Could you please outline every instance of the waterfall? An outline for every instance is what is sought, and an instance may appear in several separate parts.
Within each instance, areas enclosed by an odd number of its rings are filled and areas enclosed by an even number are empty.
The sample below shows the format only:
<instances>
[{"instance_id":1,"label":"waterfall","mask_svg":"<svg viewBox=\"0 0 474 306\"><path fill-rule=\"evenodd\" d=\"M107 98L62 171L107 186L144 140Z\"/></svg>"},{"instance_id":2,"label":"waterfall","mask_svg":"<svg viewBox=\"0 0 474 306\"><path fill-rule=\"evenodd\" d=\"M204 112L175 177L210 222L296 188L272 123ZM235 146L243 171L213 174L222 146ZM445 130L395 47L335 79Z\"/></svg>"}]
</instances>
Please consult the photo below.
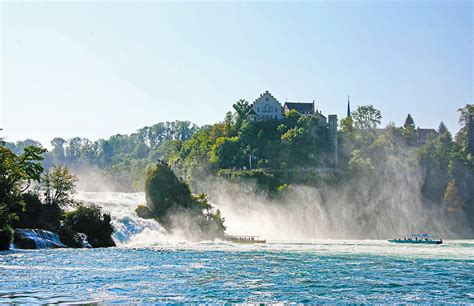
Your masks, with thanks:
<instances>
[{"instance_id":1,"label":"waterfall","mask_svg":"<svg viewBox=\"0 0 474 306\"><path fill-rule=\"evenodd\" d=\"M17 247L27 249L39 249L58 248L62 248L67 247L61 241L58 234L49 231L38 229L15 229L15 243L11 248L16 248Z\"/></svg>"},{"instance_id":2,"label":"waterfall","mask_svg":"<svg viewBox=\"0 0 474 306\"><path fill-rule=\"evenodd\" d=\"M74 197L78 201L87 204L94 204L101 208L103 212L110 214L115 231L113 238L118 246L128 246L132 247L141 246L150 246L169 241L171 239L167 232L157 221L149 219L143 219L137 216L135 210L138 205L145 203L145 193L139 193L103 192L80 192Z\"/></svg>"}]
</instances>

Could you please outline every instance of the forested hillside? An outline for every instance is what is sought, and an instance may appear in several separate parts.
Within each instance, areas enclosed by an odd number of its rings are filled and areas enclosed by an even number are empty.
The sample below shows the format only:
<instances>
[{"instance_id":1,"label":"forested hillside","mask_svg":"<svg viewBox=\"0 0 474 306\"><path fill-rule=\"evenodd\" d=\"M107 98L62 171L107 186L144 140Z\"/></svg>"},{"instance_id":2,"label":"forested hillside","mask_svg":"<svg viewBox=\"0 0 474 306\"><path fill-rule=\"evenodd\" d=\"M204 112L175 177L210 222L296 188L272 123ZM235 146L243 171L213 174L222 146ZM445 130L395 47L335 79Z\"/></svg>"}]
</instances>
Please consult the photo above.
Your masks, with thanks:
<instances>
[{"instance_id":1,"label":"forested hillside","mask_svg":"<svg viewBox=\"0 0 474 306\"><path fill-rule=\"evenodd\" d=\"M329 146L327 128L315 117L303 116L292 110L281 120L271 120L256 122L248 121L246 115L250 107L247 101L241 100L233 105L234 112L228 112L222 122L200 128L189 122L161 123L141 129L130 135L115 135L106 140L91 141L79 137L66 140L56 137L52 142L53 149L45 155L44 167L48 168L55 164L65 164L74 170L85 166L99 169L117 182L123 190L142 190L146 171L159 160L167 161L174 170L192 185L208 176L219 176L238 183L252 182L272 198L294 185L323 186L333 188L350 188L352 196L350 200L362 204L375 199L381 204L394 200L393 193L410 192L402 201L416 201L460 219L474 219L474 107L471 103L459 110L461 128L454 138L441 121L436 132L420 143L415 120L408 114L405 124L399 127L390 122L383 130L379 126L383 114L371 105L360 106L348 117L340 120L338 138L338 166L335 168L334 149ZM26 145L38 144L30 140L6 144L18 155ZM394 186L399 189L387 194L383 193Z\"/></svg>"}]
</instances>

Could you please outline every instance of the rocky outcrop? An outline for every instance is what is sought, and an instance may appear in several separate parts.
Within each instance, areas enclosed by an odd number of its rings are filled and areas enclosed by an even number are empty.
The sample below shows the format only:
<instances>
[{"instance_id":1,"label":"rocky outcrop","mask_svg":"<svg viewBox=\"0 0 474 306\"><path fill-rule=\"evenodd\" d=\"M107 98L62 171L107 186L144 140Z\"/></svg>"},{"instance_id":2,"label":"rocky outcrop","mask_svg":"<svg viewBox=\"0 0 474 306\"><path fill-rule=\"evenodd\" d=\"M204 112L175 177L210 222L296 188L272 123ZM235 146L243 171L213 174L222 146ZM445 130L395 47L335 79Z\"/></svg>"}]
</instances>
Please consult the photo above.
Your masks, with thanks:
<instances>
[{"instance_id":1,"label":"rocky outcrop","mask_svg":"<svg viewBox=\"0 0 474 306\"><path fill-rule=\"evenodd\" d=\"M82 233L75 232L63 227L62 227L59 232L60 239L69 247L74 248L92 248L91 244L88 242L86 234Z\"/></svg>"},{"instance_id":2,"label":"rocky outcrop","mask_svg":"<svg viewBox=\"0 0 474 306\"><path fill-rule=\"evenodd\" d=\"M37 249L60 248L65 248L67 247L60 239L59 235L55 233L49 231L38 229L16 229L14 236L14 247L22 249Z\"/></svg>"},{"instance_id":3,"label":"rocky outcrop","mask_svg":"<svg viewBox=\"0 0 474 306\"><path fill-rule=\"evenodd\" d=\"M156 217L154 214L147 206L143 205L138 205L135 211L137 213L138 217L145 219L156 219Z\"/></svg>"}]
</instances>

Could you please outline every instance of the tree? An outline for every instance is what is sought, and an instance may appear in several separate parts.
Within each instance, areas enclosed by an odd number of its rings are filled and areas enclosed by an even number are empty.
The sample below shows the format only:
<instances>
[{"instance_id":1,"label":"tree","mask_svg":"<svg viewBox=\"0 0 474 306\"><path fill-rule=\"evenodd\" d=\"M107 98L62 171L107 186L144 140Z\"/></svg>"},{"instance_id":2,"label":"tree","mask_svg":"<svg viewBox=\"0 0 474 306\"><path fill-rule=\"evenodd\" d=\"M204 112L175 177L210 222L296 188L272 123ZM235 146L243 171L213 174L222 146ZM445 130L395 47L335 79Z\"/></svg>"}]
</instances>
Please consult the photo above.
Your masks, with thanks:
<instances>
[{"instance_id":1,"label":"tree","mask_svg":"<svg viewBox=\"0 0 474 306\"><path fill-rule=\"evenodd\" d=\"M407 145L412 146L416 145L417 141L417 133L415 129L415 124L413 119L409 113L406 118L405 122L403 126L403 131L402 133L406 142Z\"/></svg>"},{"instance_id":2,"label":"tree","mask_svg":"<svg viewBox=\"0 0 474 306\"><path fill-rule=\"evenodd\" d=\"M381 123L382 116L380 111L376 109L373 105L363 105L365 106L360 106L352 113L352 117L354 121L355 128L360 129L376 129Z\"/></svg>"},{"instance_id":3,"label":"tree","mask_svg":"<svg viewBox=\"0 0 474 306\"><path fill-rule=\"evenodd\" d=\"M351 158L348 163L349 169L355 172L364 173L368 173L374 170L371 160L369 157L365 158L362 156L362 152L358 149L356 149L352 151Z\"/></svg>"},{"instance_id":4,"label":"tree","mask_svg":"<svg viewBox=\"0 0 474 306\"><path fill-rule=\"evenodd\" d=\"M441 122L438 128L438 137L442 142L446 146L452 147L451 146L452 140L452 136L451 134L444 123L445 122Z\"/></svg>"},{"instance_id":5,"label":"tree","mask_svg":"<svg viewBox=\"0 0 474 306\"><path fill-rule=\"evenodd\" d=\"M342 132L347 134L352 132L354 127L354 123L352 117L353 116L349 116L349 117L342 118L340 121L340 125Z\"/></svg>"},{"instance_id":6,"label":"tree","mask_svg":"<svg viewBox=\"0 0 474 306\"><path fill-rule=\"evenodd\" d=\"M75 137L70 139L69 138L68 144L65 150L66 155L66 159L68 163L69 164L73 164L77 162L81 156L82 140L80 137Z\"/></svg>"},{"instance_id":7,"label":"tree","mask_svg":"<svg viewBox=\"0 0 474 306\"><path fill-rule=\"evenodd\" d=\"M454 180L451 180L448 184L444 194L444 199L448 207L449 212L450 211L456 211L462 208L463 204L464 204L462 199L459 195L458 193L458 189Z\"/></svg>"},{"instance_id":8,"label":"tree","mask_svg":"<svg viewBox=\"0 0 474 306\"><path fill-rule=\"evenodd\" d=\"M468 104L464 107L457 110L460 114L459 121L462 127L456 136L456 142L464 148L470 153L474 156L474 122L473 124L474 118L474 104Z\"/></svg>"},{"instance_id":9,"label":"tree","mask_svg":"<svg viewBox=\"0 0 474 306\"><path fill-rule=\"evenodd\" d=\"M73 196L75 192L75 185L78 180L76 176L70 173L66 166L55 166L49 170L43 175L42 180L42 185L41 187L44 192L45 200L47 204L56 206L60 207L64 207L68 205L74 204Z\"/></svg>"},{"instance_id":10,"label":"tree","mask_svg":"<svg viewBox=\"0 0 474 306\"><path fill-rule=\"evenodd\" d=\"M56 163L64 163L65 161L65 152L64 145L67 141L62 138L54 138L51 142L52 147L53 147L51 152L53 159Z\"/></svg>"},{"instance_id":11,"label":"tree","mask_svg":"<svg viewBox=\"0 0 474 306\"><path fill-rule=\"evenodd\" d=\"M466 123L466 146L468 154L471 154L471 156L474 156L474 115L471 115Z\"/></svg>"},{"instance_id":12,"label":"tree","mask_svg":"<svg viewBox=\"0 0 474 306\"><path fill-rule=\"evenodd\" d=\"M449 134L449 132L444 122L442 121L441 121L438 128L438 133L440 134L444 134L442 133L448 132Z\"/></svg>"},{"instance_id":13,"label":"tree","mask_svg":"<svg viewBox=\"0 0 474 306\"><path fill-rule=\"evenodd\" d=\"M14 212L14 206L21 202L20 198L20 194L28 189L32 181L39 181L43 168L40 161L43 159L43 153L47 150L29 145L29 147L24 148L22 155L16 155L10 150L4 147L0 147L0 202L6 204L10 212Z\"/></svg>"},{"instance_id":14,"label":"tree","mask_svg":"<svg viewBox=\"0 0 474 306\"><path fill-rule=\"evenodd\" d=\"M40 175L43 170L41 163L45 149L32 146L24 147L22 155L16 155L9 149L0 145L0 249L8 249L12 235L12 228L11 224L17 213L22 210L22 199L21 194L29 188L31 182L39 180Z\"/></svg>"},{"instance_id":15,"label":"tree","mask_svg":"<svg viewBox=\"0 0 474 306\"><path fill-rule=\"evenodd\" d=\"M233 104L234 111L235 110L237 115L237 119L241 121L246 118L248 112L250 111L251 107L251 106L246 100L242 99Z\"/></svg>"},{"instance_id":16,"label":"tree","mask_svg":"<svg viewBox=\"0 0 474 306\"><path fill-rule=\"evenodd\" d=\"M403 127L406 129L413 129L414 131L415 127L415 124L413 119L411 115L409 113L407 116Z\"/></svg>"}]
</instances>

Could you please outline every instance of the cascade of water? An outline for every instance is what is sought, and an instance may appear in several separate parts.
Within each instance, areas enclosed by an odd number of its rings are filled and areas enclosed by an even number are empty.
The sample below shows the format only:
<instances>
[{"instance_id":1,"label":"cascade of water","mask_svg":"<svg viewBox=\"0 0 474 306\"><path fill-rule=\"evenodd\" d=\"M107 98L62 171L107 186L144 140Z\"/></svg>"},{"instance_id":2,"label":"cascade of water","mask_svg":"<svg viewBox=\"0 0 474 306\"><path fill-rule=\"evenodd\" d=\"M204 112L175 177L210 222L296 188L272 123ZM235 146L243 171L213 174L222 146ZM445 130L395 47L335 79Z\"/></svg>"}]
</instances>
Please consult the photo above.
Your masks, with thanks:
<instances>
[{"instance_id":1,"label":"cascade of water","mask_svg":"<svg viewBox=\"0 0 474 306\"><path fill-rule=\"evenodd\" d=\"M80 201L86 204L94 204L101 208L103 212L110 213L115 230L113 238L117 245L122 246L149 246L170 240L170 238L166 231L157 221L149 219L143 219L137 216L135 210L138 205L145 203L145 193L139 193L103 192L79 192L76 196L76 200Z\"/></svg>"},{"instance_id":2,"label":"cascade of water","mask_svg":"<svg viewBox=\"0 0 474 306\"><path fill-rule=\"evenodd\" d=\"M38 229L16 229L16 243L18 247L23 248L41 249L54 248L61 248L66 247L61 241L58 235L49 231ZM14 244L12 248L17 248Z\"/></svg>"}]
</instances>

